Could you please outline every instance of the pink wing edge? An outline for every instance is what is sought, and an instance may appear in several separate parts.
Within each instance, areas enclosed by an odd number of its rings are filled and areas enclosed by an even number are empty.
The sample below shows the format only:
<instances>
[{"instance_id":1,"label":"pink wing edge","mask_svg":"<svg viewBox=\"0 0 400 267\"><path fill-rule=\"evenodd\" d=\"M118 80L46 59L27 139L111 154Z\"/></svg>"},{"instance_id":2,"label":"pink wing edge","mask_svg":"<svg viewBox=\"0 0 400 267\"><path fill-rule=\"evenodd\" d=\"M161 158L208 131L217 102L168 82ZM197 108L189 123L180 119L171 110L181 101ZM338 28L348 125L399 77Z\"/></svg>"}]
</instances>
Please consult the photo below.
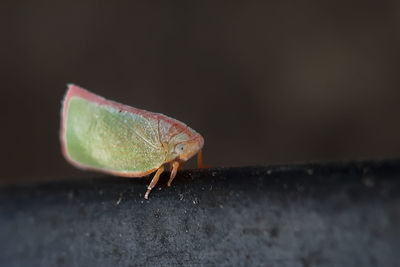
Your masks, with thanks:
<instances>
[{"instance_id":1,"label":"pink wing edge","mask_svg":"<svg viewBox=\"0 0 400 267\"><path fill-rule=\"evenodd\" d=\"M152 173L158 169L161 165L156 168L141 172L124 172L112 171L104 169L85 166L71 159L68 154L66 147L65 136L65 131L66 117L68 110L69 102L72 97L80 97L89 101L96 103L101 106L106 106L136 114L142 115L143 117L158 120L163 120L180 129L190 136L197 138L195 133L191 132L185 124L179 121L159 113L155 113L135 108L106 99L74 84L67 84L68 87L62 103L61 118L61 127L60 134L62 153L65 159L71 164L81 169L86 170L100 171L101 172L124 177L142 177Z\"/></svg>"}]
</instances>

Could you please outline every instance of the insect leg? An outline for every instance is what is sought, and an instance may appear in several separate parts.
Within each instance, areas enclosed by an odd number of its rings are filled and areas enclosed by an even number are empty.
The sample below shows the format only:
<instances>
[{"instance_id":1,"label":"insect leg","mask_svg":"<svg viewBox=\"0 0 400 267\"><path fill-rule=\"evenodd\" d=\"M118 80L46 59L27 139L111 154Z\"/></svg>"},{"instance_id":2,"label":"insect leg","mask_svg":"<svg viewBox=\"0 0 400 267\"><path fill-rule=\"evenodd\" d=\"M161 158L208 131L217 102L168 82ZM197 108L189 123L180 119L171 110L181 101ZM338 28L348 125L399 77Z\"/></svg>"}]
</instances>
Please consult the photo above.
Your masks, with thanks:
<instances>
[{"instance_id":1,"label":"insect leg","mask_svg":"<svg viewBox=\"0 0 400 267\"><path fill-rule=\"evenodd\" d=\"M160 174L164 171L164 166L162 165L157 171L155 174L148 187L146 193L144 197L146 199L148 199L148 196L153 187L156 185L159 179Z\"/></svg>"},{"instance_id":2,"label":"insect leg","mask_svg":"<svg viewBox=\"0 0 400 267\"><path fill-rule=\"evenodd\" d=\"M179 165L177 169L177 171L180 171L181 170L184 163L185 162L179 161ZM174 167L173 164L175 162L171 162L170 165L170 171L172 172Z\"/></svg>"},{"instance_id":3,"label":"insect leg","mask_svg":"<svg viewBox=\"0 0 400 267\"><path fill-rule=\"evenodd\" d=\"M168 186L171 186L171 183L175 177L179 168L181 164L180 165L179 161L174 161L172 164L172 169L170 178L168 182Z\"/></svg>"},{"instance_id":4,"label":"insect leg","mask_svg":"<svg viewBox=\"0 0 400 267\"><path fill-rule=\"evenodd\" d=\"M197 167L201 169L202 168L209 168L211 167L207 165L203 165L202 154L202 150L200 150L197 155Z\"/></svg>"}]
</instances>

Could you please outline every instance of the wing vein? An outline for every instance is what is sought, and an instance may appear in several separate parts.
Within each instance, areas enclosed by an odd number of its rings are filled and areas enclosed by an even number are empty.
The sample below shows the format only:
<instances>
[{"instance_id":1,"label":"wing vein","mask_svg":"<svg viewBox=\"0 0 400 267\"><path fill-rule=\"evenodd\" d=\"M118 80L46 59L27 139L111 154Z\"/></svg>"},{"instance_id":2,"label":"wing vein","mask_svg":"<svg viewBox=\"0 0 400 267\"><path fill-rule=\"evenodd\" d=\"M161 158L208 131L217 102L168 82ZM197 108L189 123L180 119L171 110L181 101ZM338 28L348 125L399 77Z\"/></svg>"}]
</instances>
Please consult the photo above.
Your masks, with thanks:
<instances>
[{"instance_id":1,"label":"wing vein","mask_svg":"<svg viewBox=\"0 0 400 267\"><path fill-rule=\"evenodd\" d=\"M112 116L115 117L118 121L120 125L122 125L132 132L134 133L149 145L153 148L157 150L161 149L158 147L141 134L139 134L138 129L137 129L134 127L128 127L128 126L125 121L121 118L117 116ZM133 125L135 124L133 123L132 123Z\"/></svg>"}]
</instances>

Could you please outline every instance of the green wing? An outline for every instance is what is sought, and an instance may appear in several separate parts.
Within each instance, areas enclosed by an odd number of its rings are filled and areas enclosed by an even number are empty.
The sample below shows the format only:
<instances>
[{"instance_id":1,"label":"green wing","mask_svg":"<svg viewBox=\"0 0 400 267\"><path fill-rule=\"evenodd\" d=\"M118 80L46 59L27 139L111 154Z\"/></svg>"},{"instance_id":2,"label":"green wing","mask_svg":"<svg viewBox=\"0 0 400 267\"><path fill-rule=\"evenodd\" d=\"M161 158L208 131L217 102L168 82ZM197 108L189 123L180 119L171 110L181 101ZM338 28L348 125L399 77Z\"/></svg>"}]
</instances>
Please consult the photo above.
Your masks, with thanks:
<instances>
[{"instance_id":1,"label":"green wing","mask_svg":"<svg viewBox=\"0 0 400 267\"><path fill-rule=\"evenodd\" d=\"M158 121L154 119L142 117L141 115L119 110L109 106L100 105L79 97L72 97L69 102L65 130L66 150L71 160L86 167L124 173L138 173L148 171L158 167L165 161L165 155L159 139L158 128Z\"/></svg>"}]
</instances>

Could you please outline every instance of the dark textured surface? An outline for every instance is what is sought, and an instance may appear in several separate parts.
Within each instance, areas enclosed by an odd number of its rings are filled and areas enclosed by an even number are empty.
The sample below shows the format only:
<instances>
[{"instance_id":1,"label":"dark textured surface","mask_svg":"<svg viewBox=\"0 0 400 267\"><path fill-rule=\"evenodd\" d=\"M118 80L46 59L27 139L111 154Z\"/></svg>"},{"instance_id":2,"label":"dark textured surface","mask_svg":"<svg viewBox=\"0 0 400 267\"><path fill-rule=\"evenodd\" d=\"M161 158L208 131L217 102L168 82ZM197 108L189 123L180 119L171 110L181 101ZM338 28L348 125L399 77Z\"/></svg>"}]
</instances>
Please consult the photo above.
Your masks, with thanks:
<instances>
[{"instance_id":1,"label":"dark textured surface","mask_svg":"<svg viewBox=\"0 0 400 267\"><path fill-rule=\"evenodd\" d=\"M147 202L143 197L148 179L101 178L1 188L0 196L0 266L97 266L206 265L323 266L399 266L400 258L399 224L400 220L400 161L395 161L334 164L317 164L182 171L169 189L165 185L169 174L164 174Z\"/></svg>"}]
</instances>

